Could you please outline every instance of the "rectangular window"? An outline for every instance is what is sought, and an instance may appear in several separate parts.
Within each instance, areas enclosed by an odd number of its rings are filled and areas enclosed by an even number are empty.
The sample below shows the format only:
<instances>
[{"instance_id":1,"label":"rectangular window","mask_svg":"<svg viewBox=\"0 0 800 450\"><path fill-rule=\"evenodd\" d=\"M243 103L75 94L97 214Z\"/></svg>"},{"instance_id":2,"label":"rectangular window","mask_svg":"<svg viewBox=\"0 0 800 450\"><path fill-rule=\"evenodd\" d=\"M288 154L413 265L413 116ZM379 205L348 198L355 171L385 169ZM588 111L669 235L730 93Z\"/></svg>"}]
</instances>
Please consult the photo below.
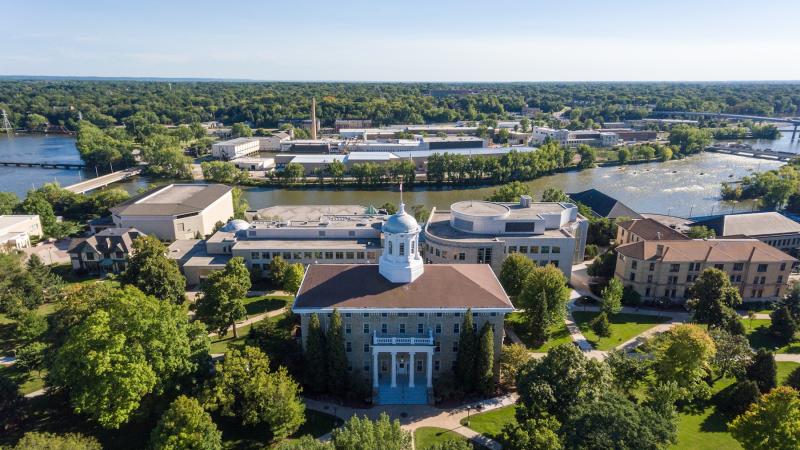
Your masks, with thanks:
<instances>
[{"instance_id":1,"label":"rectangular window","mask_svg":"<svg viewBox=\"0 0 800 450\"><path fill-rule=\"evenodd\" d=\"M369 353L370 351L370 344L368 343L364 343L363 346L363 352L365 353Z\"/></svg>"},{"instance_id":2,"label":"rectangular window","mask_svg":"<svg viewBox=\"0 0 800 450\"><path fill-rule=\"evenodd\" d=\"M405 243L402 243L402 241L399 245L399 256L405 256Z\"/></svg>"},{"instance_id":3,"label":"rectangular window","mask_svg":"<svg viewBox=\"0 0 800 450\"><path fill-rule=\"evenodd\" d=\"M647 277L647 281L648 283L652 283L653 279L653 275L649 274Z\"/></svg>"},{"instance_id":4,"label":"rectangular window","mask_svg":"<svg viewBox=\"0 0 800 450\"><path fill-rule=\"evenodd\" d=\"M346 344L346 352L352 352L352 343L349 341L347 341Z\"/></svg>"},{"instance_id":5,"label":"rectangular window","mask_svg":"<svg viewBox=\"0 0 800 450\"><path fill-rule=\"evenodd\" d=\"M355 231L353 230L349 230L348 232L348 236L355 236Z\"/></svg>"},{"instance_id":6,"label":"rectangular window","mask_svg":"<svg viewBox=\"0 0 800 450\"><path fill-rule=\"evenodd\" d=\"M439 341L435 341L435 346L434 351L437 353L441 351L441 343Z\"/></svg>"},{"instance_id":7,"label":"rectangular window","mask_svg":"<svg viewBox=\"0 0 800 450\"><path fill-rule=\"evenodd\" d=\"M520 246L519 248L519 252L522 254L527 254L528 252L528 247L526 246Z\"/></svg>"},{"instance_id":8,"label":"rectangular window","mask_svg":"<svg viewBox=\"0 0 800 450\"><path fill-rule=\"evenodd\" d=\"M508 249L508 253L516 253L517 251L517 246L509 246Z\"/></svg>"},{"instance_id":9,"label":"rectangular window","mask_svg":"<svg viewBox=\"0 0 800 450\"><path fill-rule=\"evenodd\" d=\"M312 252L304 252L303 255L304 259L310 259L314 256L312 256Z\"/></svg>"},{"instance_id":10,"label":"rectangular window","mask_svg":"<svg viewBox=\"0 0 800 450\"><path fill-rule=\"evenodd\" d=\"M780 271L785 271L786 267L786 263L781 263L780 267Z\"/></svg>"},{"instance_id":11,"label":"rectangular window","mask_svg":"<svg viewBox=\"0 0 800 450\"><path fill-rule=\"evenodd\" d=\"M387 334L388 332L388 324L386 323L382 323L381 326L381 333L383 334Z\"/></svg>"},{"instance_id":12,"label":"rectangular window","mask_svg":"<svg viewBox=\"0 0 800 450\"><path fill-rule=\"evenodd\" d=\"M459 342L455 341L452 346L452 352L456 353L457 351L458 353L458 343Z\"/></svg>"},{"instance_id":13,"label":"rectangular window","mask_svg":"<svg viewBox=\"0 0 800 450\"><path fill-rule=\"evenodd\" d=\"M314 258L318 260L322 259L323 257L323 252L317 251L315 251L314 254Z\"/></svg>"},{"instance_id":14,"label":"rectangular window","mask_svg":"<svg viewBox=\"0 0 800 450\"><path fill-rule=\"evenodd\" d=\"M369 334L370 332L370 330L369 323L364 323L363 326L363 333L365 334Z\"/></svg>"},{"instance_id":15,"label":"rectangular window","mask_svg":"<svg viewBox=\"0 0 800 450\"><path fill-rule=\"evenodd\" d=\"M767 270L768 265L766 264L758 264L757 268L757 272L766 272Z\"/></svg>"},{"instance_id":16,"label":"rectangular window","mask_svg":"<svg viewBox=\"0 0 800 450\"><path fill-rule=\"evenodd\" d=\"M251 259L259 259L259 252L251 252Z\"/></svg>"},{"instance_id":17,"label":"rectangular window","mask_svg":"<svg viewBox=\"0 0 800 450\"><path fill-rule=\"evenodd\" d=\"M416 367L416 372L422 372L423 366L423 361L420 359L419 359L415 361Z\"/></svg>"},{"instance_id":18,"label":"rectangular window","mask_svg":"<svg viewBox=\"0 0 800 450\"><path fill-rule=\"evenodd\" d=\"M680 269L680 264L671 264L670 267L669 271L672 272L678 272Z\"/></svg>"},{"instance_id":19,"label":"rectangular window","mask_svg":"<svg viewBox=\"0 0 800 450\"><path fill-rule=\"evenodd\" d=\"M401 334L405 334L406 330L405 324L404 323L400 323L402 324L399 324L399 333Z\"/></svg>"},{"instance_id":20,"label":"rectangular window","mask_svg":"<svg viewBox=\"0 0 800 450\"><path fill-rule=\"evenodd\" d=\"M325 252L325 259L329 260L333 259L334 254L332 253L334 252Z\"/></svg>"},{"instance_id":21,"label":"rectangular window","mask_svg":"<svg viewBox=\"0 0 800 450\"><path fill-rule=\"evenodd\" d=\"M347 323L346 325L345 323L345 333L347 334L351 334L351 324Z\"/></svg>"},{"instance_id":22,"label":"rectangular window","mask_svg":"<svg viewBox=\"0 0 800 450\"><path fill-rule=\"evenodd\" d=\"M454 325L453 323L453 333L455 334L459 334L460 329L460 325L459 323L455 323Z\"/></svg>"},{"instance_id":23,"label":"rectangular window","mask_svg":"<svg viewBox=\"0 0 800 450\"><path fill-rule=\"evenodd\" d=\"M630 275L630 279L631 281L635 281L635 275L637 275L633 272L631 272Z\"/></svg>"},{"instance_id":24,"label":"rectangular window","mask_svg":"<svg viewBox=\"0 0 800 450\"><path fill-rule=\"evenodd\" d=\"M296 260L302 260L302 253L300 252L293 252L293 259Z\"/></svg>"},{"instance_id":25,"label":"rectangular window","mask_svg":"<svg viewBox=\"0 0 800 450\"><path fill-rule=\"evenodd\" d=\"M322 230L318 231L318 236L320 237L324 237L326 236L326 232Z\"/></svg>"},{"instance_id":26,"label":"rectangular window","mask_svg":"<svg viewBox=\"0 0 800 450\"><path fill-rule=\"evenodd\" d=\"M434 363L434 371L439 371L440 369L440 362L439 360L435 360Z\"/></svg>"},{"instance_id":27,"label":"rectangular window","mask_svg":"<svg viewBox=\"0 0 800 450\"><path fill-rule=\"evenodd\" d=\"M744 266L744 264L742 263L734 263L733 268L734 271L742 271Z\"/></svg>"},{"instance_id":28,"label":"rectangular window","mask_svg":"<svg viewBox=\"0 0 800 450\"><path fill-rule=\"evenodd\" d=\"M530 246L530 254L538 254L539 252L539 247L537 246Z\"/></svg>"},{"instance_id":29,"label":"rectangular window","mask_svg":"<svg viewBox=\"0 0 800 450\"><path fill-rule=\"evenodd\" d=\"M465 253L461 252L463 253L459 253L459 260L461 261L463 261L467 258L466 257Z\"/></svg>"},{"instance_id":30,"label":"rectangular window","mask_svg":"<svg viewBox=\"0 0 800 450\"><path fill-rule=\"evenodd\" d=\"M542 246L541 249L541 253L544 254L549 254L550 252L550 247L548 246Z\"/></svg>"},{"instance_id":31,"label":"rectangular window","mask_svg":"<svg viewBox=\"0 0 800 450\"><path fill-rule=\"evenodd\" d=\"M365 253L363 252L358 252L357 251L356 256L358 260L361 260L365 259Z\"/></svg>"},{"instance_id":32,"label":"rectangular window","mask_svg":"<svg viewBox=\"0 0 800 450\"><path fill-rule=\"evenodd\" d=\"M417 333L419 334L423 334L424 332L424 325L422 323L418 323L417 328Z\"/></svg>"},{"instance_id":33,"label":"rectangular window","mask_svg":"<svg viewBox=\"0 0 800 450\"><path fill-rule=\"evenodd\" d=\"M291 253L289 252L283 252L282 255L283 259L287 260L291 259Z\"/></svg>"},{"instance_id":34,"label":"rectangular window","mask_svg":"<svg viewBox=\"0 0 800 450\"><path fill-rule=\"evenodd\" d=\"M724 264L715 264L714 267L719 270L724 270Z\"/></svg>"},{"instance_id":35,"label":"rectangular window","mask_svg":"<svg viewBox=\"0 0 800 450\"><path fill-rule=\"evenodd\" d=\"M336 260L340 260L344 259L344 252L335 252L335 258Z\"/></svg>"},{"instance_id":36,"label":"rectangular window","mask_svg":"<svg viewBox=\"0 0 800 450\"><path fill-rule=\"evenodd\" d=\"M560 254L560 247L558 246L553 246L552 249L552 253L556 254Z\"/></svg>"},{"instance_id":37,"label":"rectangular window","mask_svg":"<svg viewBox=\"0 0 800 450\"><path fill-rule=\"evenodd\" d=\"M649 267L649 271L654 271L655 267L655 263L650 263Z\"/></svg>"},{"instance_id":38,"label":"rectangular window","mask_svg":"<svg viewBox=\"0 0 800 450\"><path fill-rule=\"evenodd\" d=\"M634 260L631 264L631 268L634 270L636 270L638 265L638 262Z\"/></svg>"},{"instance_id":39,"label":"rectangular window","mask_svg":"<svg viewBox=\"0 0 800 450\"><path fill-rule=\"evenodd\" d=\"M647 287L645 293L645 297L649 297L651 292L651 288L649 287Z\"/></svg>"},{"instance_id":40,"label":"rectangular window","mask_svg":"<svg viewBox=\"0 0 800 450\"><path fill-rule=\"evenodd\" d=\"M436 324L435 327L435 333L437 334L441 334L442 330L442 324Z\"/></svg>"},{"instance_id":41,"label":"rectangular window","mask_svg":"<svg viewBox=\"0 0 800 450\"><path fill-rule=\"evenodd\" d=\"M351 260L355 259L355 253L353 252L346 252L346 259Z\"/></svg>"}]
</instances>

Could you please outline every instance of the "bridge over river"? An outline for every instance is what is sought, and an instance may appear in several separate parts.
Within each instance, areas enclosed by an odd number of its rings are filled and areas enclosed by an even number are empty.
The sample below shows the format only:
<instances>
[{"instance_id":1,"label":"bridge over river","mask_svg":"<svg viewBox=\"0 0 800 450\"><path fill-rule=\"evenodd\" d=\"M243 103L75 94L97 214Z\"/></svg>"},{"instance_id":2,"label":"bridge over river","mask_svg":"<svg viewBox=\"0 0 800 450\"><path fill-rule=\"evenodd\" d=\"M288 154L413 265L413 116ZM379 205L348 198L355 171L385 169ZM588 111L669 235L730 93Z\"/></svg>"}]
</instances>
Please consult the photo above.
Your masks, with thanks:
<instances>
[{"instance_id":1,"label":"bridge over river","mask_svg":"<svg viewBox=\"0 0 800 450\"><path fill-rule=\"evenodd\" d=\"M750 120L760 122L770 122L785 123L789 124L793 127L791 139L794 140L798 133L798 127L800 127L800 118L794 117L770 117L751 115L730 114L718 112L701 112L679 111L651 111L650 115L671 116L698 117L714 117L738 120Z\"/></svg>"}]
</instances>

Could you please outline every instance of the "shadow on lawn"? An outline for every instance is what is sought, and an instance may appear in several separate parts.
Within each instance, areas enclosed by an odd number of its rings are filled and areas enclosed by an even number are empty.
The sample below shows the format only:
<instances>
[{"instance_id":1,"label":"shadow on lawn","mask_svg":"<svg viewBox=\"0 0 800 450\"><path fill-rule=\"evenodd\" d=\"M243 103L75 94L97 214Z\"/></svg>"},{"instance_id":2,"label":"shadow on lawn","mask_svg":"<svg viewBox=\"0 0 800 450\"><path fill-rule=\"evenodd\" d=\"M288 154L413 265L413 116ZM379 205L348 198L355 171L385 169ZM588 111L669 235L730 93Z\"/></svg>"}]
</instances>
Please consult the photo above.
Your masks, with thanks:
<instances>
[{"instance_id":1,"label":"shadow on lawn","mask_svg":"<svg viewBox=\"0 0 800 450\"><path fill-rule=\"evenodd\" d=\"M246 304L245 306L248 316L256 315L262 313L279 309L287 305L287 300L282 298L265 298Z\"/></svg>"}]
</instances>

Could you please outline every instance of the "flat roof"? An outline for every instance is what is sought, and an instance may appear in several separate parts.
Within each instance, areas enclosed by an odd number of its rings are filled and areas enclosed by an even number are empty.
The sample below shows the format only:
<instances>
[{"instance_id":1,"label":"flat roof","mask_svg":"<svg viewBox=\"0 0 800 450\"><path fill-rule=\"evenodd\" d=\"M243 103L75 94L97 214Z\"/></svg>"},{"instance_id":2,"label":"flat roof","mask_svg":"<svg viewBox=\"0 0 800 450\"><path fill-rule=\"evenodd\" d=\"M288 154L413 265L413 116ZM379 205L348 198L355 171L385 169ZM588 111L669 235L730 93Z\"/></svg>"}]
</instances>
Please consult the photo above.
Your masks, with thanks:
<instances>
[{"instance_id":1,"label":"flat roof","mask_svg":"<svg viewBox=\"0 0 800 450\"><path fill-rule=\"evenodd\" d=\"M325 240L317 239L306 239L289 238L285 239L250 239L237 241L232 247L233 250L249 250L266 249L289 250L313 250L317 249L322 250L353 250L362 249L364 250L381 249L380 239L329 239Z\"/></svg>"},{"instance_id":2,"label":"flat roof","mask_svg":"<svg viewBox=\"0 0 800 450\"><path fill-rule=\"evenodd\" d=\"M450 211L443 211L435 210L425 228L425 232L435 237L446 239L460 240L464 242L494 242L501 241L507 236L492 234L479 234L466 232L453 227L450 222ZM515 233L512 235L508 235L509 238L518 239L529 237L534 238L542 237L561 238L570 238L575 237L562 227L557 229L547 229L542 233Z\"/></svg>"},{"instance_id":3,"label":"flat roof","mask_svg":"<svg viewBox=\"0 0 800 450\"><path fill-rule=\"evenodd\" d=\"M365 215L367 207L360 205L277 205L257 210L254 214L247 213L251 216L257 215L263 219L269 218L284 221L292 220L303 221L318 221L327 216L346 216Z\"/></svg>"},{"instance_id":4,"label":"flat roof","mask_svg":"<svg viewBox=\"0 0 800 450\"><path fill-rule=\"evenodd\" d=\"M379 274L379 265L355 265L313 264L308 267L292 310L346 308L381 309L386 308L395 309L477 308L513 310L513 305L488 264L425 264L423 273L411 283L393 283Z\"/></svg>"},{"instance_id":5,"label":"flat roof","mask_svg":"<svg viewBox=\"0 0 800 450\"><path fill-rule=\"evenodd\" d=\"M258 138L254 137L240 137L232 139L215 143L212 145L237 145L252 142L258 142Z\"/></svg>"},{"instance_id":6,"label":"flat roof","mask_svg":"<svg viewBox=\"0 0 800 450\"><path fill-rule=\"evenodd\" d=\"M485 201L474 201L469 200L465 201L457 202L451 205L451 210L460 213L475 216L495 216L508 213L510 209L502 204Z\"/></svg>"},{"instance_id":7,"label":"flat roof","mask_svg":"<svg viewBox=\"0 0 800 450\"><path fill-rule=\"evenodd\" d=\"M0 215L0 228L3 228L19 224L26 221L27 221L39 216L35 215Z\"/></svg>"},{"instance_id":8,"label":"flat roof","mask_svg":"<svg viewBox=\"0 0 800 450\"><path fill-rule=\"evenodd\" d=\"M232 190L230 186L219 184L171 184L154 189L110 209L114 214L136 216L177 215L198 212L203 210Z\"/></svg>"}]
</instances>

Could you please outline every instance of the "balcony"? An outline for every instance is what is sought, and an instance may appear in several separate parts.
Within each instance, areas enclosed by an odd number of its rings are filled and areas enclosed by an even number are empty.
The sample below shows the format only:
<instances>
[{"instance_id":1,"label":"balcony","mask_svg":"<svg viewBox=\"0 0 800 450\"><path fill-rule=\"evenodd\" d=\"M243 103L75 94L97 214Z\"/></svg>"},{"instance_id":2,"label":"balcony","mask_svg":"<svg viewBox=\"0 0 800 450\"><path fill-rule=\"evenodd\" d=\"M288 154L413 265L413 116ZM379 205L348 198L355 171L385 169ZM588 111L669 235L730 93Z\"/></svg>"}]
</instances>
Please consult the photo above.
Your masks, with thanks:
<instances>
[{"instance_id":1,"label":"balcony","mask_svg":"<svg viewBox=\"0 0 800 450\"><path fill-rule=\"evenodd\" d=\"M421 345L434 346L434 340L432 331L428 329L428 333L426 337L398 336L378 336L376 331L373 335L372 345L395 345L402 346L415 345L413 346Z\"/></svg>"}]
</instances>

